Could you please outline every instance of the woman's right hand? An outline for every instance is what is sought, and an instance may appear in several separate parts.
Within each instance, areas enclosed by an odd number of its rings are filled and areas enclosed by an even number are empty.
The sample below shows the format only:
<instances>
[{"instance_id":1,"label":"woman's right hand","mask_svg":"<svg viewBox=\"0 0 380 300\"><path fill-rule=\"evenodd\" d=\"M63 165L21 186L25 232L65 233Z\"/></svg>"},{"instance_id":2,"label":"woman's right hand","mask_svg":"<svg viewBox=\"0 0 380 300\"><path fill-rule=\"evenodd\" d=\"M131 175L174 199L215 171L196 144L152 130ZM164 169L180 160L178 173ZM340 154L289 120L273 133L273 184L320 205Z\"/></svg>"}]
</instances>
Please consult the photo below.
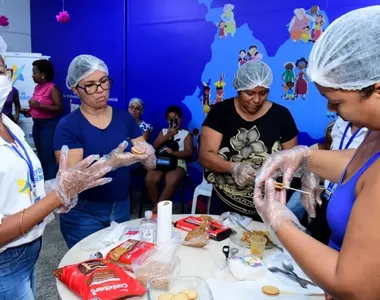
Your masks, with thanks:
<instances>
[{"instance_id":1,"label":"woman's right hand","mask_svg":"<svg viewBox=\"0 0 380 300\"><path fill-rule=\"evenodd\" d=\"M56 177L53 189L55 191L58 198L62 204L60 211L62 212L66 212L76 204L79 193L94 187L106 184L113 180L110 178L103 178L104 175L111 171L112 168L107 164L104 158L99 159L99 155L91 155L77 164L77 165L72 168L68 168L68 161L67 157L68 153L68 146L63 146L61 150L60 159L59 170Z\"/></svg>"},{"instance_id":2,"label":"woman's right hand","mask_svg":"<svg viewBox=\"0 0 380 300\"><path fill-rule=\"evenodd\" d=\"M270 178L276 179L278 177L283 176L283 184L289 187L296 171L302 169L302 173L306 168L311 156L311 150L306 146L297 146L289 150L285 150L271 154L265 162L256 176L255 185L255 191L260 192L265 183L266 180ZM281 191L280 201L284 204L286 203L286 191L285 189Z\"/></svg>"},{"instance_id":3,"label":"woman's right hand","mask_svg":"<svg viewBox=\"0 0 380 300\"><path fill-rule=\"evenodd\" d=\"M178 133L179 129L179 127L177 126L173 126L175 127L169 127L167 132L167 136L170 138L174 136Z\"/></svg>"}]
</instances>

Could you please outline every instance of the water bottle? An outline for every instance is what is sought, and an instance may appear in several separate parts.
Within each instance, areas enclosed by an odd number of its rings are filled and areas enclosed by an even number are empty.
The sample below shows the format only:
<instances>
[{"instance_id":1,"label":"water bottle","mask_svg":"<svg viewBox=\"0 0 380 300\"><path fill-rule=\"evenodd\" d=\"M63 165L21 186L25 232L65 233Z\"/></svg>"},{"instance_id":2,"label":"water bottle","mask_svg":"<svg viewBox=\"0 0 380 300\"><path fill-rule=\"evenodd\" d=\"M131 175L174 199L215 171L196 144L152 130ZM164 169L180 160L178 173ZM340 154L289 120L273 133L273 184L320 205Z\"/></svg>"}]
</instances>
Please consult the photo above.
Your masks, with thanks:
<instances>
[{"instance_id":1,"label":"water bottle","mask_svg":"<svg viewBox=\"0 0 380 300\"><path fill-rule=\"evenodd\" d=\"M145 218L141 220L140 227L140 232L141 240L144 241L152 243L156 243L157 229L157 224L156 220L152 218L153 213L151 212L153 211L145 211Z\"/></svg>"}]
</instances>

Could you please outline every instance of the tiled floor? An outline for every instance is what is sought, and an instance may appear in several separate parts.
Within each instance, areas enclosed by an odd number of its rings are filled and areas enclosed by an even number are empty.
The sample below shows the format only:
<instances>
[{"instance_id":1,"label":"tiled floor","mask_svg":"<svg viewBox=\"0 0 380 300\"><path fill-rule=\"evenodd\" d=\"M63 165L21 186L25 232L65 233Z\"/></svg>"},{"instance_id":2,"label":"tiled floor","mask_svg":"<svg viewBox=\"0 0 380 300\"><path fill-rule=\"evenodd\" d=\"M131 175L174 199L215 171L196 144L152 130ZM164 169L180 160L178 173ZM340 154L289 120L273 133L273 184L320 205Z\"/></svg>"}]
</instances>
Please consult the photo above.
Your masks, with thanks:
<instances>
[{"instance_id":1,"label":"tiled floor","mask_svg":"<svg viewBox=\"0 0 380 300\"><path fill-rule=\"evenodd\" d=\"M59 227L59 219L57 218L47 226L43 236L43 243L41 253L37 265L37 300L59 300L60 298L57 291L55 279L51 273L58 267L60 261L68 250L68 249L62 237ZM138 206L135 201L139 199L137 194L132 203L133 211L132 218L137 218L137 212ZM180 213L180 205L175 204L173 210L176 213ZM186 212L190 212L189 207L185 206Z\"/></svg>"}]
</instances>

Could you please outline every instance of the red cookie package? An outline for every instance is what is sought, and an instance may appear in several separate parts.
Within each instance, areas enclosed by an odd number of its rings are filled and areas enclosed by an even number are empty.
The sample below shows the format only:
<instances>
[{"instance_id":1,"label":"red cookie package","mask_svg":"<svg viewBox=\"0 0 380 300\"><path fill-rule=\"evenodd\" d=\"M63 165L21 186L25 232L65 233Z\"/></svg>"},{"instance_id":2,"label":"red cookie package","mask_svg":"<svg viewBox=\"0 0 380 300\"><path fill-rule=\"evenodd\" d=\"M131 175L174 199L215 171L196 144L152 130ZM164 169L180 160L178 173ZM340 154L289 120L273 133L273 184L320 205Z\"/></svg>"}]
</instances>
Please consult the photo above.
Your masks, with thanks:
<instances>
[{"instance_id":1,"label":"red cookie package","mask_svg":"<svg viewBox=\"0 0 380 300\"><path fill-rule=\"evenodd\" d=\"M111 250L110 250L106 256L106 259L111 260L117 263L121 267L125 270L133 272L131 265L135 261L141 256L149 250L153 248L155 244L148 242L135 240L133 239L129 239L122 243Z\"/></svg>"},{"instance_id":2,"label":"red cookie package","mask_svg":"<svg viewBox=\"0 0 380 300\"><path fill-rule=\"evenodd\" d=\"M78 264L70 265L57 269L52 273L73 292L83 300L110 300L130 298L144 295L146 291L145 287L138 281L131 277L115 264L104 259L91 259Z\"/></svg>"}]
</instances>

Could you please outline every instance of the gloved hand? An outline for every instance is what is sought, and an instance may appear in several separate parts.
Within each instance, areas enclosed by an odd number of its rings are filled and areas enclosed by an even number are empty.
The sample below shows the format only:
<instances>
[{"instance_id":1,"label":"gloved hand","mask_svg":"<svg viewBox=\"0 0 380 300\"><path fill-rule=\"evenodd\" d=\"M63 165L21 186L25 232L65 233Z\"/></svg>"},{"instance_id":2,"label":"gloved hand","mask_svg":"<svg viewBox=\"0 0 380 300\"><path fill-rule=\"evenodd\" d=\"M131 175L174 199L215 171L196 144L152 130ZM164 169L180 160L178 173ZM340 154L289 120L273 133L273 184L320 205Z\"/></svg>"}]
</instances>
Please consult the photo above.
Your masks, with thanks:
<instances>
[{"instance_id":1,"label":"gloved hand","mask_svg":"<svg viewBox=\"0 0 380 300\"><path fill-rule=\"evenodd\" d=\"M285 186L289 186L293 178L294 174L298 171L302 174L305 172L306 168L311 156L311 150L306 146L297 146L292 149L278 152L271 154L267 160L266 160L258 173L257 173L254 187L257 192L261 192L262 187L268 178L272 178L276 179L278 177L283 176L283 183ZM284 189L280 191L279 200L282 204L286 205L286 190Z\"/></svg>"},{"instance_id":2,"label":"gloved hand","mask_svg":"<svg viewBox=\"0 0 380 300\"><path fill-rule=\"evenodd\" d=\"M255 189L253 198L255 205L257 211L265 224L275 232L276 232L283 222L287 222L291 221L298 227L304 231L304 228L299 222L296 216L283 204L278 199L279 195L279 191L276 190L275 185L275 181L270 177L265 183L265 187L264 196L260 189Z\"/></svg>"},{"instance_id":3,"label":"gloved hand","mask_svg":"<svg viewBox=\"0 0 380 300\"><path fill-rule=\"evenodd\" d=\"M144 141L140 142L138 142L134 144L133 149L138 151L143 154L141 154L135 155L139 162L140 161L146 168L151 169L157 168L156 167L156 162L155 149L148 143Z\"/></svg>"},{"instance_id":4,"label":"gloved hand","mask_svg":"<svg viewBox=\"0 0 380 300\"><path fill-rule=\"evenodd\" d=\"M256 170L250 165L246 163L242 162L238 163L233 163L232 168L232 173L231 171L232 176L237 184L241 186L253 185L255 176L256 174Z\"/></svg>"},{"instance_id":5,"label":"gloved hand","mask_svg":"<svg viewBox=\"0 0 380 300\"><path fill-rule=\"evenodd\" d=\"M320 177L310 172L306 171L301 178L302 186L302 190L310 194L301 193L301 202L311 218L316 218L316 204L322 205L321 194L322 190L320 187Z\"/></svg>"},{"instance_id":6,"label":"gloved hand","mask_svg":"<svg viewBox=\"0 0 380 300\"><path fill-rule=\"evenodd\" d=\"M51 182L48 184L52 184L52 188L56 193L63 206L60 212L66 212L74 206L77 202L77 198L80 193L88 189L98 186L106 184L113 180L110 178L101 178L111 170L111 166L107 165L105 159L99 159L99 155L91 155L80 162L73 168L68 169L67 163L68 146L63 146L61 150L59 169L55 181L55 183Z\"/></svg>"}]
</instances>

